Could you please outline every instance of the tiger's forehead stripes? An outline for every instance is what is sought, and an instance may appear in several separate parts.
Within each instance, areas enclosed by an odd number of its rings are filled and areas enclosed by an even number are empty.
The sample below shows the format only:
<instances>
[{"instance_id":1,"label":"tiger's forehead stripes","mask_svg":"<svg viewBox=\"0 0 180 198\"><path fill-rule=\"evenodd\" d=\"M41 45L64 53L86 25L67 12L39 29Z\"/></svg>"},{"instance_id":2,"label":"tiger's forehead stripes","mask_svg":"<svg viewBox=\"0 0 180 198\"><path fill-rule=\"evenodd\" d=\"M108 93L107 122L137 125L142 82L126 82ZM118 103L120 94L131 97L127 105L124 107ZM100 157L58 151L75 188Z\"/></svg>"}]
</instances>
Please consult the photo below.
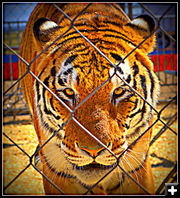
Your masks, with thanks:
<instances>
[{"instance_id":1,"label":"tiger's forehead stripes","mask_svg":"<svg viewBox=\"0 0 180 198\"><path fill-rule=\"evenodd\" d=\"M58 81L62 83L59 83L64 86L67 85L68 87L68 85L72 87L74 87L75 82L77 77L77 73L78 74L76 70L73 66L72 64L73 60L77 57L77 55L73 55L63 62L57 74Z\"/></svg>"},{"instance_id":2,"label":"tiger's forehead stripes","mask_svg":"<svg viewBox=\"0 0 180 198\"><path fill-rule=\"evenodd\" d=\"M126 61L123 61L123 63L119 64L116 70L113 66L109 71L110 76L113 76L111 80L113 83L115 88L116 87L117 87L124 83L121 79L121 78L125 80L128 84L129 83L130 86L132 84L130 83L132 78L131 69L130 64L128 60L124 60ZM118 75L114 75L114 73L116 74Z\"/></svg>"},{"instance_id":3,"label":"tiger's forehead stripes","mask_svg":"<svg viewBox=\"0 0 180 198\"><path fill-rule=\"evenodd\" d=\"M69 48L74 49L69 52L71 54L64 56L69 58L63 58L64 62L59 62L57 66L59 65L61 68L59 69L65 72L70 68L68 63L71 62L73 68L77 69L78 73L79 74L83 74L85 78L88 78L91 82L95 83L94 79L96 75L98 79L99 78L102 78L102 82L108 79L109 77L109 69L113 67L110 63L91 46L87 43L86 42L82 44L83 40L82 38L77 41L81 43L72 46L75 46L73 47L70 46L71 42L68 44ZM113 43L108 42L109 47L105 45L106 42L97 40L97 41L93 43L110 59L112 63L116 64L120 61L122 60L126 53L124 52L125 50L122 45L118 45L118 47L113 46ZM122 69L121 67L125 67L123 63L119 65L118 70L121 74L125 68ZM61 53L65 54L69 49L64 46L62 50L61 48ZM56 55L58 60L62 55L60 54ZM68 67L66 68L65 69L66 63ZM129 70L127 66L126 70ZM124 55L122 56L122 58L120 54Z\"/></svg>"}]
</instances>

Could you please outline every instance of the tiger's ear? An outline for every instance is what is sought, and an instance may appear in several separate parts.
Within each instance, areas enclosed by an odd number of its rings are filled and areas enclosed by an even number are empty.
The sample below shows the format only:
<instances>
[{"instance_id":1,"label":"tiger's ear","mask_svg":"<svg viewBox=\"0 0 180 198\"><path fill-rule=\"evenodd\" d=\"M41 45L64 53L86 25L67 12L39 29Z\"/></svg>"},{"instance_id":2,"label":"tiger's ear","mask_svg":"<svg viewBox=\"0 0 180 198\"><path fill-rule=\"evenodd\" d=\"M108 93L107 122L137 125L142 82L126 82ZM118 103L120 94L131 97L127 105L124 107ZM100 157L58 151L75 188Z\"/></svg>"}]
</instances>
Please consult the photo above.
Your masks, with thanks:
<instances>
[{"instance_id":1,"label":"tiger's ear","mask_svg":"<svg viewBox=\"0 0 180 198\"><path fill-rule=\"evenodd\" d=\"M140 48L145 52L149 53L152 51L155 44L155 32L153 32L155 29L155 23L153 19L148 15L140 15L134 19L129 23L128 23L125 25L128 30L126 31L131 32L130 36L134 42L132 42L136 45L138 45L152 33L152 35L138 48Z\"/></svg>"},{"instance_id":2,"label":"tiger's ear","mask_svg":"<svg viewBox=\"0 0 180 198\"><path fill-rule=\"evenodd\" d=\"M54 22L50 20L47 18L41 18L39 19L34 23L33 30L35 38L39 41L44 42L48 42L50 39L52 34L57 31L60 27Z\"/></svg>"}]
</instances>

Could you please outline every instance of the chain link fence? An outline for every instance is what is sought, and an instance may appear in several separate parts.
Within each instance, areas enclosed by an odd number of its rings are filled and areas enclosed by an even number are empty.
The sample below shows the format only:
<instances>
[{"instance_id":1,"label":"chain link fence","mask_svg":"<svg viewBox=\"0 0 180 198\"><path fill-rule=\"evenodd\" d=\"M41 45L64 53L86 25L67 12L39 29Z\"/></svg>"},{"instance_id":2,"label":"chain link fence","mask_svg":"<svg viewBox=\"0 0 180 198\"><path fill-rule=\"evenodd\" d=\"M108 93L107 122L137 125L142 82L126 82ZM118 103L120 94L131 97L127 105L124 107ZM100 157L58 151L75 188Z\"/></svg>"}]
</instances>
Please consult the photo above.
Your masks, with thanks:
<instances>
[{"instance_id":1,"label":"chain link fence","mask_svg":"<svg viewBox=\"0 0 180 198\"><path fill-rule=\"evenodd\" d=\"M29 17L31 12L32 12L36 5L36 3L4 3L3 6L3 43L4 43L17 53L18 53L20 43L22 35ZM19 82L4 94L3 107L3 113L4 117L12 117L12 119L8 119L8 121L5 121L5 124L16 123L26 123L30 122L31 118L29 115L29 111L25 102L24 101ZM13 85L18 78L18 57L8 48L4 47L3 50L3 92ZM23 116L27 119L18 119L18 116Z\"/></svg>"},{"instance_id":2,"label":"chain link fence","mask_svg":"<svg viewBox=\"0 0 180 198\"><path fill-rule=\"evenodd\" d=\"M78 108L107 83L111 78L108 79L72 110L39 79L30 69L31 65L24 60L18 53L19 42L21 37L20 24L25 24L26 21L12 22L17 25L17 31L14 36L12 33L11 21L6 23L8 28L7 34L4 34L4 57L3 64L7 54L9 58L9 64L10 68L6 78L4 72L4 79L9 81L6 85L4 80L3 107L4 121L7 116L13 115L13 122L4 122L4 124L19 123L16 119L16 115L30 115L24 102L19 83L27 74L30 74L60 102L67 108L71 115L69 119L39 148L31 155L27 152L8 134L4 130L3 135L10 143L23 152L23 153L28 159L27 165L9 182L4 187L4 194L6 194L7 189L31 166L41 175L45 178L64 195L64 192L36 167L33 162L34 156L52 139L72 120L79 125L85 133L87 133L112 154L117 160L117 164L103 177L86 191L84 194L87 194L118 166L121 170L141 188L146 194L150 194L145 188L120 166L118 162L125 152L144 136L148 130L145 131L118 157L78 121L74 116L74 114ZM168 131L169 131L177 136L176 127L174 130L173 124L177 123L177 112L175 109L175 114L168 116L166 120L162 118L162 115L169 106L177 103L176 88L177 63L176 40L176 29L174 28L176 25L176 15L170 16L167 14L176 8L176 4L166 4L165 8L160 16L154 15L152 11L148 8L147 4L136 4L133 9L133 4L129 3L128 4L120 5L133 16L133 11L138 9L143 13L147 13L153 17L156 22L157 26L155 30L158 44L154 52L149 55L155 66L155 70L160 80L161 86L170 88L169 94L167 94L167 88L164 89L165 95L159 99L163 104L160 109L156 109L150 104L134 89L131 86L130 89L149 105L150 105L154 112L156 118L153 123L148 129L153 128L158 122L162 123L160 128L151 141L150 146L151 146ZM53 4L64 16L68 18L71 23L71 27L58 38L59 39L72 29L74 29L87 42L103 57L114 67L117 67L89 40L74 26L74 22L78 16L79 16L92 4L88 4L73 20L55 4ZM156 190L156 194L164 194L164 185L168 182L177 182L177 160L171 169ZM23 61L29 68L25 74L20 78L13 75L15 67L13 64L13 60L14 56ZM149 38L150 35L122 60L123 61ZM48 48L56 42L55 41L51 44L34 59L31 63L38 57L42 55ZM17 37L16 43L13 43L12 36L16 38ZM122 79L125 84L129 86L127 82ZM167 25L167 21L169 21L169 25ZM174 95L171 93L173 89ZM4 66L4 71L6 70Z\"/></svg>"}]
</instances>

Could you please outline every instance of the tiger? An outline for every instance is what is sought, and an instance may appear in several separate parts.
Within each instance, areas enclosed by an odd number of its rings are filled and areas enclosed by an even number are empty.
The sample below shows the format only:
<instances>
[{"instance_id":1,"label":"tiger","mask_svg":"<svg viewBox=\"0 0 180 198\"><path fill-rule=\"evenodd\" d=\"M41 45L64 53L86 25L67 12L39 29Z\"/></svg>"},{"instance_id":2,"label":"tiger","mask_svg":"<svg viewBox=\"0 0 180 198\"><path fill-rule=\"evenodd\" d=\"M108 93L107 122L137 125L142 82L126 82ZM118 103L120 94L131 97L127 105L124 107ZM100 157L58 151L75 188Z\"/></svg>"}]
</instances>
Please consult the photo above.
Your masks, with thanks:
<instances>
[{"instance_id":1,"label":"tiger","mask_svg":"<svg viewBox=\"0 0 180 198\"><path fill-rule=\"evenodd\" d=\"M39 142L39 155L42 163L43 183L45 194L100 195L120 194L124 195L133 194L154 194L155 192L151 167L148 153L152 130L153 118L153 109L158 101L159 87L159 80L153 70L153 64L147 55L154 50L156 43L155 30L156 26L154 21L149 15L141 15L131 20L117 3L63 3L59 4L39 3L31 13L21 40L19 53L22 58L19 62L19 77L21 77L21 86L24 97L31 113L35 129Z\"/></svg>"}]
</instances>

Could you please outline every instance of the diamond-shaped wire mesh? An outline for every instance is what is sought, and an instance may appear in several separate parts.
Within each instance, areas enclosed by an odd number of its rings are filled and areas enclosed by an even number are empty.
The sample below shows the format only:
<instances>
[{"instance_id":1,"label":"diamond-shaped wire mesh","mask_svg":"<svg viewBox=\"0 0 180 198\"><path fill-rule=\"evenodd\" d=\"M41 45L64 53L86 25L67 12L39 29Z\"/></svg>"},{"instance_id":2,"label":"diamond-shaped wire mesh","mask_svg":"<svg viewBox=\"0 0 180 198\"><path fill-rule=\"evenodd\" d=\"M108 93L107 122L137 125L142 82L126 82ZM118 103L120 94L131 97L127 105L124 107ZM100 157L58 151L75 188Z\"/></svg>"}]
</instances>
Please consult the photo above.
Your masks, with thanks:
<instances>
[{"instance_id":1,"label":"diamond-shaped wire mesh","mask_svg":"<svg viewBox=\"0 0 180 198\"><path fill-rule=\"evenodd\" d=\"M31 71L31 64L47 50L68 32L73 29L103 57L114 67L117 68L119 64L115 65L109 60L107 56L100 51L94 44L83 35L74 24L75 20L92 4L88 4L73 20L55 4L53 4L56 9L69 19L71 26L59 37L38 55L29 63L18 54L17 48L13 46L11 41L12 35L8 34L4 36L4 51L8 50L11 67L11 82L5 90L4 93L4 105L8 106L3 108L6 116L9 113L16 115L20 111L24 111L24 109L13 108L15 104L22 100L21 93L18 95L20 90L18 84L27 74L31 74L31 76L54 96L70 113L69 119L47 140L35 152L30 154L23 148L19 142L14 140L15 138L9 134L4 130L3 134L8 143L4 143L7 147L13 145L25 156L27 162L25 166L4 185L4 193L6 194L11 185L22 176L26 174L30 167L45 178L56 188L63 194L65 193L57 186L41 171L33 163L34 156L56 136L60 130L62 130L72 119L86 133L92 137L101 145L109 151L117 160L116 164L97 182L93 186L89 187L84 194L88 194L118 166L122 171L125 174L132 180L147 194L150 193L120 165L119 162L124 153L140 140L147 132L150 129L158 124L160 125L159 130L154 136L150 144L152 147L168 130L168 133L177 135L176 129L177 125L177 112L169 117L168 120L163 118L164 114L163 113L172 105L176 104L177 97L170 95L170 100L166 101L162 98L161 100L167 102L159 109L155 108L120 76L119 77L131 90L135 94L136 94L150 106L153 110L154 115L155 118L151 126L132 142L122 153L118 158L105 144L104 144L74 117L75 112L86 102L113 77L110 77L73 109L70 108L47 86ZM150 57L156 66L157 73L160 79L161 84L164 85L172 86L176 85L177 57L175 38L175 34L176 30L174 28L176 17L173 22L167 17L169 12L176 7L176 4L167 4L165 8L158 17L154 15L152 11L147 8L146 4L138 4L138 9L142 8L142 12L146 11L151 15L156 22L157 26L154 32L158 33L157 42L162 42L162 49L158 46L156 50L157 51L156 56L152 53ZM28 67L28 69L24 75L14 81L12 62L12 54L13 54L24 62ZM157 194L163 193L164 184L171 179L173 182L176 181L176 170L177 162L172 162L167 160L167 166L172 167L171 171L167 172L166 177L164 178L156 189ZM123 61L146 41L152 33L147 37L122 60ZM126 7L131 15L133 10L131 3L122 5ZM167 159L157 156L154 151L151 155L151 158L157 158L162 161ZM8 104L13 96L19 97L15 101L11 102L13 105ZM173 49L170 51L171 57L165 55L168 48ZM167 20L170 20L171 26L167 26ZM163 55L164 67L162 71L162 57ZM6 171L3 177L7 177ZM10 105L12 111L8 110ZM19 32L16 36L19 38ZM19 39L18 41L17 46L19 45ZM168 63L170 59L171 64ZM169 84L169 77L171 81ZM161 55L160 51L162 51L162 55ZM6 169L5 165L3 169ZM25 113L28 114L27 110ZM10 32L12 28L10 28ZM169 71L169 67L171 67ZM25 109L27 109L26 105Z\"/></svg>"}]
</instances>

